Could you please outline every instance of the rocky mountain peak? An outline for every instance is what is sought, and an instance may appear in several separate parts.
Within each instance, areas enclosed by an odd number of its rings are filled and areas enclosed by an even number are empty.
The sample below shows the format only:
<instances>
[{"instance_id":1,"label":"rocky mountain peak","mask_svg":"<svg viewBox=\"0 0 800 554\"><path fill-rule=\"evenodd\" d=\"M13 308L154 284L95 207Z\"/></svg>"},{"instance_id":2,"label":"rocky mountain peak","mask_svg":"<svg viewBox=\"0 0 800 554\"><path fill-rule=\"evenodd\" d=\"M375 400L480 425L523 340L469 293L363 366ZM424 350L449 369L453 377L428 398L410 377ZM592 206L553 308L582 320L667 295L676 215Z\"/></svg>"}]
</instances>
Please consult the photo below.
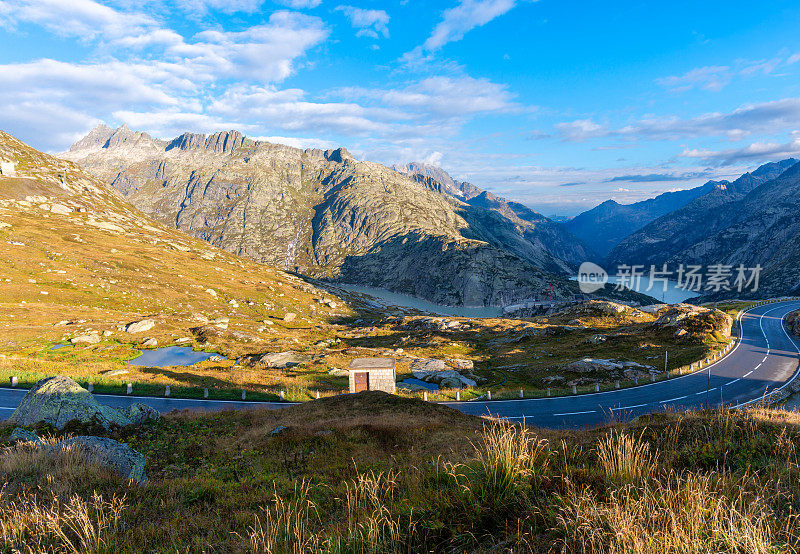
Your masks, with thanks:
<instances>
[{"instance_id":1,"label":"rocky mountain peak","mask_svg":"<svg viewBox=\"0 0 800 554\"><path fill-rule=\"evenodd\" d=\"M96 126L83 138L76 142L70 147L70 151L76 151L95 148L102 148L113 134L114 130L102 123Z\"/></svg>"},{"instance_id":2,"label":"rocky mountain peak","mask_svg":"<svg viewBox=\"0 0 800 554\"><path fill-rule=\"evenodd\" d=\"M432 180L442 185L445 192L458 197L464 197L461 187L461 183L457 182L449 173L439 166L420 162L411 162L403 165L393 165L392 169L397 172L411 176L418 175Z\"/></svg>"},{"instance_id":3,"label":"rocky mountain peak","mask_svg":"<svg viewBox=\"0 0 800 554\"><path fill-rule=\"evenodd\" d=\"M355 160L355 158L351 155L347 149L342 147L335 149L331 150L327 150L323 153L326 160L331 161L338 163L344 163L345 160Z\"/></svg>"},{"instance_id":4,"label":"rocky mountain peak","mask_svg":"<svg viewBox=\"0 0 800 554\"><path fill-rule=\"evenodd\" d=\"M235 130L221 131L208 136L204 134L186 132L168 143L166 150L178 149L184 151L195 149L203 149L212 151L219 154L232 154L237 149L243 146L253 146L255 143L240 132Z\"/></svg>"}]
</instances>

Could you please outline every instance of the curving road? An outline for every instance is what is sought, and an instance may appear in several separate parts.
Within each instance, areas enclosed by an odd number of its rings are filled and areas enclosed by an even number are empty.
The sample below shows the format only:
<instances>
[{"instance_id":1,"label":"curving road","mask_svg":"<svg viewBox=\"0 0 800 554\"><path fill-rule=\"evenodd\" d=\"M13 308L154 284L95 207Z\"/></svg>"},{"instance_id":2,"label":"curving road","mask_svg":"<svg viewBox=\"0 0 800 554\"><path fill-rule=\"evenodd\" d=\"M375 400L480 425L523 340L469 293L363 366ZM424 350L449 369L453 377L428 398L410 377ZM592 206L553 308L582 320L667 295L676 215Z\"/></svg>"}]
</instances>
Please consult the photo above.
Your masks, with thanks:
<instances>
[{"instance_id":1,"label":"curving road","mask_svg":"<svg viewBox=\"0 0 800 554\"><path fill-rule=\"evenodd\" d=\"M743 313L741 317L741 338L728 355L702 371L668 380L626 389L574 396L522 400L458 403L445 403L450 406L472 415L488 415L509 419L522 420L531 425L554 428L595 426L613 421L629 420L643 414L659 411L681 411L706 407L745 406L762 398L767 393L786 386L797 377L800 341L790 336L783 324L783 317L789 312L800 308L800 300L762 305Z\"/></svg>"},{"instance_id":2,"label":"curving road","mask_svg":"<svg viewBox=\"0 0 800 554\"><path fill-rule=\"evenodd\" d=\"M703 371L669 380L631 388L598 393L563 397L475 402L448 402L444 404L469 414L486 415L523 421L531 425L554 428L574 428L596 426L612 421L628 420L646 413L665 410L674 411L723 406L745 406L760 399L767 393L786 386L797 377L800 354L800 341L790 336L781 321L787 313L800 308L800 301L789 301L758 306L741 315L741 337L736 347L726 356ZM200 400L106 395L94 395L100 402L113 407L122 407L134 402L145 402L162 412L178 409L196 409L213 410L261 407L273 409L285 407L292 403ZM0 389L0 420L9 417L27 391L18 389Z\"/></svg>"}]
</instances>

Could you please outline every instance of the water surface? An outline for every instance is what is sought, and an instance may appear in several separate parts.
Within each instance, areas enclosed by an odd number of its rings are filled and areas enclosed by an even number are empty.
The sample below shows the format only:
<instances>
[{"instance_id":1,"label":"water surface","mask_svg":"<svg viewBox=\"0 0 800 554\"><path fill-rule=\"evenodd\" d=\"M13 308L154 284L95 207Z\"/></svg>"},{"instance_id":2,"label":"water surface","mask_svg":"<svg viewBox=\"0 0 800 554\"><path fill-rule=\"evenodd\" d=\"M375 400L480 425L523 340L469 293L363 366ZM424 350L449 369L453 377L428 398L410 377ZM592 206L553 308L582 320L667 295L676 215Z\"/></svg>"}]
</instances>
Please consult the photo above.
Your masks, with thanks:
<instances>
[{"instance_id":1,"label":"water surface","mask_svg":"<svg viewBox=\"0 0 800 554\"><path fill-rule=\"evenodd\" d=\"M208 359L219 354L196 351L189 347L170 346L147 350L143 350L142 355L127 362L128 364L133 365L151 367L188 366Z\"/></svg>"},{"instance_id":2,"label":"water surface","mask_svg":"<svg viewBox=\"0 0 800 554\"><path fill-rule=\"evenodd\" d=\"M439 385L432 383L427 382L416 378L411 377L403 380L398 383L403 383L416 385L420 386L429 390L439 390Z\"/></svg>"}]
</instances>

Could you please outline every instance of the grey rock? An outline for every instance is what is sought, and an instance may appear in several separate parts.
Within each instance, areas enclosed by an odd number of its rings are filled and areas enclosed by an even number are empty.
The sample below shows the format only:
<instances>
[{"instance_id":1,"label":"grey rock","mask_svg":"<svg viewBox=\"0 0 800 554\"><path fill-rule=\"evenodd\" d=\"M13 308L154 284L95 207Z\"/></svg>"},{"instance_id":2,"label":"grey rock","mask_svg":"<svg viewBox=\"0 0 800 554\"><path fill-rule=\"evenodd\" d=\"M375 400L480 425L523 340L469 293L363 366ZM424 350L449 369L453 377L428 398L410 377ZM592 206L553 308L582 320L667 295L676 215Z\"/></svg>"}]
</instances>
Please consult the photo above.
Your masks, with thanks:
<instances>
[{"instance_id":1,"label":"grey rock","mask_svg":"<svg viewBox=\"0 0 800 554\"><path fill-rule=\"evenodd\" d=\"M130 323L125 326L125 332L133 334L147 331L151 329L155 326L155 321L152 319L145 319Z\"/></svg>"},{"instance_id":2,"label":"grey rock","mask_svg":"<svg viewBox=\"0 0 800 554\"><path fill-rule=\"evenodd\" d=\"M144 485L148 480L145 470L146 461L143 455L132 448L128 445L109 438L88 436L78 436L61 441L54 446L63 451L76 451L95 463L111 470L126 478Z\"/></svg>"},{"instance_id":3,"label":"grey rock","mask_svg":"<svg viewBox=\"0 0 800 554\"><path fill-rule=\"evenodd\" d=\"M107 429L116 426L123 426L131 424L130 420L118 411L98 403L90 393L68 377L57 376L43 379L28 391L8 421L15 425L28 426L40 423L47 423L61 430L68 422L75 420L82 423L95 422Z\"/></svg>"},{"instance_id":4,"label":"grey rock","mask_svg":"<svg viewBox=\"0 0 800 554\"><path fill-rule=\"evenodd\" d=\"M124 375L129 373L129 370L123 369L115 369L117 370L112 370L101 372L102 375L110 377Z\"/></svg>"},{"instance_id":5,"label":"grey rock","mask_svg":"<svg viewBox=\"0 0 800 554\"><path fill-rule=\"evenodd\" d=\"M37 445L46 443L33 431L24 428L18 427L11 432L10 438L11 442L21 442L32 443Z\"/></svg>"},{"instance_id":6,"label":"grey rock","mask_svg":"<svg viewBox=\"0 0 800 554\"><path fill-rule=\"evenodd\" d=\"M410 368L415 378L422 378L423 376L433 372L447 371L449 369L445 361L434 359L420 359L413 361Z\"/></svg>"},{"instance_id":7,"label":"grey rock","mask_svg":"<svg viewBox=\"0 0 800 554\"><path fill-rule=\"evenodd\" d=\"M283 321L287 322L291 322L295 320L297 316L296 313L290 312L289 312L284 315L283 320Z\"/></svg>"},{"instance_id":8,"label":"grey rock","mask_svg":"<svg viewBox=\"0 0 800 554\"><path fill-rule=\"evenodd\" d=\"M312 356L300 354L291 351L281 352L264 354L260 359L261 362L265 364L270 368L274 368L283 369L299 365L306 363L312 359Z\"/></svg>"},{"instance_id":9,"label":"grey rock","mask_svg":"<svg viewBox=\"0 0 800 554\"><path fill-rule=\"evenodd\" d=\"M460 370L472 370L474 367L474 362L471 360L451 358L445 360L445 363L451 367Z\"/></svg>"},{"instance_id":10,"label":"grey rock","mask_svg":"<svg viewBox=\"0 0 800 554\"><path fill-rule=\"evenodd\" d=\"M127 407L119 410L122 414L134 424L139 425L151 421L155 421L161 418L160 413L155 409L143 403L135 403Z\"/></svg>"},{"instance_id":11,"label":"grey rock","mask_svg":"<svg viewBox=\"0 0 800 554\"><path fill-rule=\"evenodd\" d=\"M99 333L91 333L77 336L70 339L71 344L95 344L99 343L101 339Z\"/></svg>"}]
</instances>

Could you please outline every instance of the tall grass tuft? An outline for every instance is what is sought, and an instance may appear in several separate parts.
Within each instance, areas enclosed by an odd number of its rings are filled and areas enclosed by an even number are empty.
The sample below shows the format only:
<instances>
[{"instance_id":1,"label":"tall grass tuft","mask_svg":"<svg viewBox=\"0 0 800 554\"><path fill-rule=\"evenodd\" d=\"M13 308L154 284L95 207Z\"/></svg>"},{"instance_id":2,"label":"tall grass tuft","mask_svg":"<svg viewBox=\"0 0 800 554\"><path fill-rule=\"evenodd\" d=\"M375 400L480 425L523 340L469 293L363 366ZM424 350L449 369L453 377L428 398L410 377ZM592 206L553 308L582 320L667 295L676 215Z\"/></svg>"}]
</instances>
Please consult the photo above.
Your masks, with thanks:
<instances>
[{"instance_id":1,"label":"tall grass tuft","mask_svg":"<svg viewBox=\"0 0 800 554\"><path fill-rule=\"evenodd\" d=\"M504 499L522 482L544 471L549 463L550 449L547 441L536 437L524 426L513 424L504 419L484 426L484 431L481 442L476 445L479 463L485 475L484 492L492 495L498 499Z\"/></svg>"},{"instance_id":2,"label":"tall grass tuft","mask_svg":"<svg viewBox=\"0 0 800 554\"><path fill-rule=\"evenodd\" d=\"M0 536L3 546L15 552L47 552L51 551L80 553L100 551L109 547L107 538L116 531L125 503L125 497L113 497L108 501L95 492L90 500L85 501L75 494L65 502L56 496L45 498L39 495L28 493L12 497L0 490Z\"/></svg>"},{"instance_id":3,"label":"tall grass tuft","mask_svg":"<svg viewBox=\"0 0 800 554\"><path fill-rule=\"evenodd\" d=\"M247 540L249 551L256 553L285 553L298 554L306 552L312 552L319 549L319 537L314 533L313 526L320 520L315 503L309 498L310 483L302 481L299 485L295 485L294 495L288 500L283 500L275 490L272 505L262 509L262 515L256 516L254 524L249 528Z\"/></svg>"},{"instance_id":4,"label":"tall grass tuft","mask_svg":"<svg viewBox=\"0 0 800 554\"><path fill-rule=\"evenodd\" d=\"M600 465L607 478L614 481L629 482L636 482L648 477L654 466L657 457L650 451L650 445L643 441L641 436L637 438L629 434L621 433L613 430L598 442L597 453Z\"/></svg>"},{"instance_id":5,"label":"tall grass tuft","mask_svg":"<svg viewBox=\"0 0 800 554\"><path fill-rule=\"evenodd\" d=\"M641 554L732 552L754 554L766 554L797 551L790 543L797 544L796 530L784 529L779 528L779 520L763 500L741 492L753 486L743 478L731 485L717 476L691 473L683 475L672 473L665 478L640 484L629 483L612 492L608 498L600 499L587 489L578 490L573 485L565 496L560 498L560 513L557 518L558 528L563 537L563 552L612 553L635 552Z\"/></svg>"}]
</instances>

